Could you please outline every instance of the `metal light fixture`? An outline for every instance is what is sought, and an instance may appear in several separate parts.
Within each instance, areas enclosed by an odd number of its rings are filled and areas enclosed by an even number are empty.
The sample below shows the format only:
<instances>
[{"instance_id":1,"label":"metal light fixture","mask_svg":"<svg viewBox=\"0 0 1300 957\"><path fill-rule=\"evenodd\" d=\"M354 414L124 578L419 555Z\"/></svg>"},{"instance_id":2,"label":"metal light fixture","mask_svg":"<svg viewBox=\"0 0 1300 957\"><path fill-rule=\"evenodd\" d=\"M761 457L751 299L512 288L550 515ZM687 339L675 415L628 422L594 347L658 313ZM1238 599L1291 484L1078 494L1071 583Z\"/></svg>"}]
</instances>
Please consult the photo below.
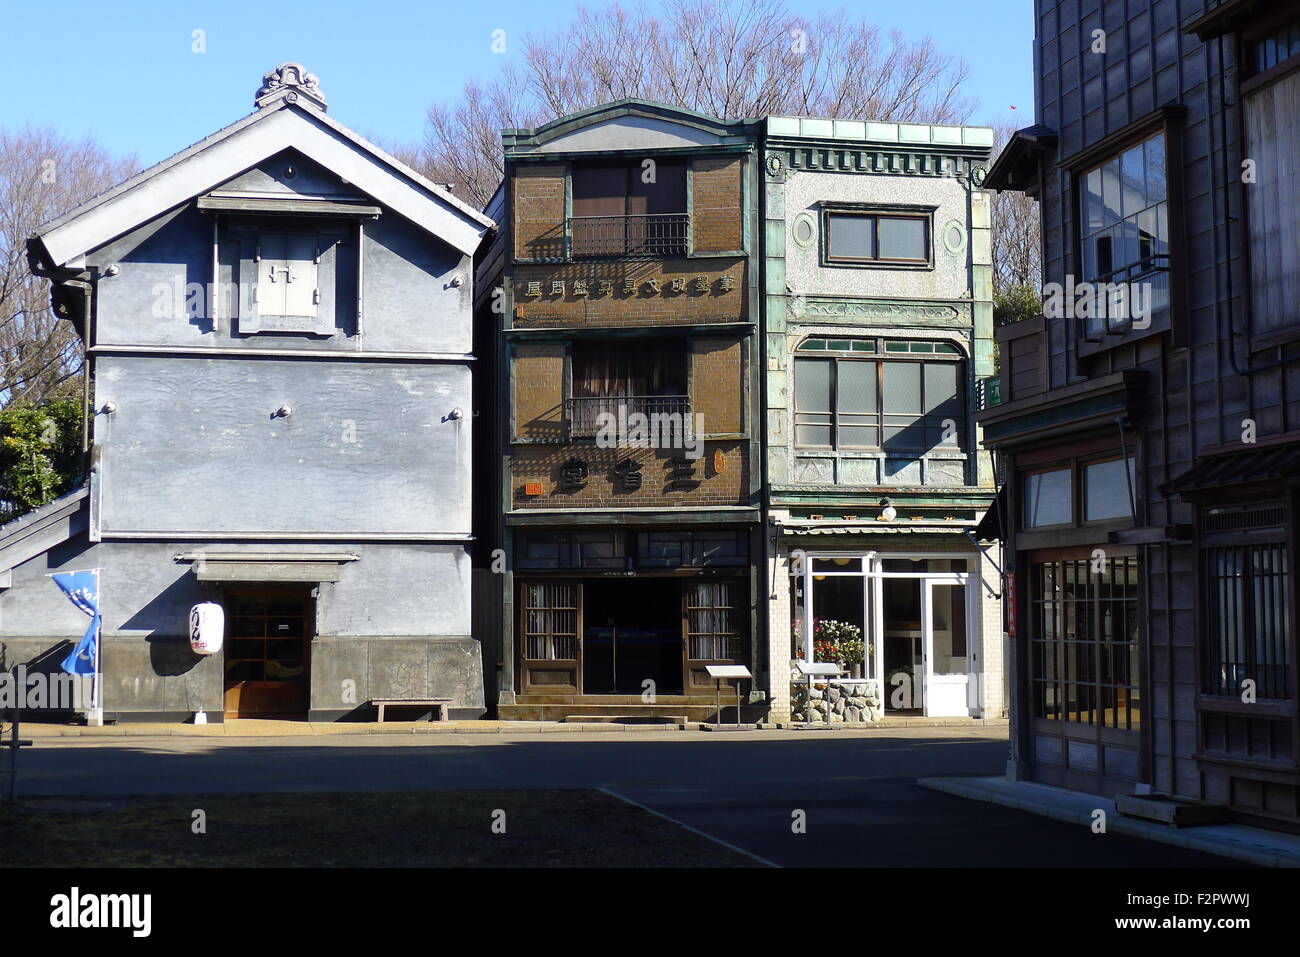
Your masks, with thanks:
<instances>
[{"instance_id":1,"label":"metal light fixture","mask_svg":"<svg viewBox=\"0 0 1300 957\"><path fill-rule=\"evenodd\" d=\"M881 499L879 503L882 508L880 515L880 520L891 522L897 517L897 511L891 503L891 500L887 497Z\"/></svg>"}]
</instances>

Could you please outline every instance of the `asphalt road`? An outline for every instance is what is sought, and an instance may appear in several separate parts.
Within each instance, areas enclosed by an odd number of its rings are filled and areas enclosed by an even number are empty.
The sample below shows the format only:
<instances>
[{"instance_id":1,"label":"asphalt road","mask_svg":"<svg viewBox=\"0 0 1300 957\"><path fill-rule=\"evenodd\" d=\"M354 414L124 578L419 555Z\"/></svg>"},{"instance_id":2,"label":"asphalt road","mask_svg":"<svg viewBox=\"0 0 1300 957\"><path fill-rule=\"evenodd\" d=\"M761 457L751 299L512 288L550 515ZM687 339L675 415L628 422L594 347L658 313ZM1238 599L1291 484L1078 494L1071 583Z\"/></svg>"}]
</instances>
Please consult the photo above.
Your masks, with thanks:
<instances>
[{"instance_id":1,"label":"asphalt road","mask_svg":"<svg viewBox=\"0 0 1300 957\"><path fill-rule=\"evenodd\" d=\"M335 735L310 738L181 738L41 741L21 754L20 794L73 796L142 794L474 789L604 788L781 866L931 867L1225 867L1231 860L1120 835L1097 835L1083 827L927 790L915 784L917 777L1001 774L1007 755L1004 729L914 729L868 732L657 733ZM790 822L797 809L806 812L806 833L794 834Z\"/></svg>"}]
</instances>

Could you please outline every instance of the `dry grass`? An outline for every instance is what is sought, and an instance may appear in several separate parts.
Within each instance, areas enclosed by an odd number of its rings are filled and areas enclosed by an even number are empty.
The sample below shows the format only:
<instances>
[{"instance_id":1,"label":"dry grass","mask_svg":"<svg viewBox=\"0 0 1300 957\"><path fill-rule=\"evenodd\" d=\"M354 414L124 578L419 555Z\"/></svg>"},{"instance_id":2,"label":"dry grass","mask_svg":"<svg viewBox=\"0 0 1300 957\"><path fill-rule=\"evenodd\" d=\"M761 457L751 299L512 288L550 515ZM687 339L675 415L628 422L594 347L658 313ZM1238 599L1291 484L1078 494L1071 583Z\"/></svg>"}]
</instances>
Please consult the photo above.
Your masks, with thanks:
<instances>
[{"instance_id":1,"label":"dry grass","mask_svg":"<svg viewBox=\"0 0 1300 957\"><path fill-rule=\"evenodd\" d=\"M26 806L0 808L0 867L754 867L754 861L601 792L576 790L538 790L140 797L103 802L111 806L77 812L52 810L35 799ZM194 810L206 812L206 833L193 833ZM505 811L505 834L492 832L495 810Z\"/></svg>"}]
</instances>

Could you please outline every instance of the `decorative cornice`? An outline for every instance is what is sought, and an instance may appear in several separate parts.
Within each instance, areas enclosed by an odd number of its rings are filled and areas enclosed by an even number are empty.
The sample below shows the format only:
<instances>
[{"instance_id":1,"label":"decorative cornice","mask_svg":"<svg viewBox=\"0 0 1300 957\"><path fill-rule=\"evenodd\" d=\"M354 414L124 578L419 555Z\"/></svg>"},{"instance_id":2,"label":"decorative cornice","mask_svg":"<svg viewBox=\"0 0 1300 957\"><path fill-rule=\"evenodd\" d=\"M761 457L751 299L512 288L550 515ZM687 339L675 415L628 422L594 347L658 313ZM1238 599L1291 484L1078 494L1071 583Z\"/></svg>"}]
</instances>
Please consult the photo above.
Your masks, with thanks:
<instances>
[{"instance_id":1,"label":"decorative cornice","mask_svg":"<svg viewBox=\"0 0 1300 957\"><path fill-rule=\"evenodd\" d=\"M283 98L291 103L298 102L300 98L323 111L327 108L326 99L321 91L318 76L308 72L300 63L289 61L264 74L261 85L256 93L254 105L257 109L261 109Z\"/></svg>"},{"instance_id":2,"label":"decorative cornice","mask_svg":"<svg viewBox=\"0 0 1300 957\"><path fill-rule=\"evenodd\" d=\"M982 179L988 164L988 148L963 147L954 145L934 146L911 144L888 147L874 145L855 147L840 145L802 144L797 146L770 143L764 159L768 180L780 182L797 172L826 172L971 178Z\"/></svg>"}]
</instances>

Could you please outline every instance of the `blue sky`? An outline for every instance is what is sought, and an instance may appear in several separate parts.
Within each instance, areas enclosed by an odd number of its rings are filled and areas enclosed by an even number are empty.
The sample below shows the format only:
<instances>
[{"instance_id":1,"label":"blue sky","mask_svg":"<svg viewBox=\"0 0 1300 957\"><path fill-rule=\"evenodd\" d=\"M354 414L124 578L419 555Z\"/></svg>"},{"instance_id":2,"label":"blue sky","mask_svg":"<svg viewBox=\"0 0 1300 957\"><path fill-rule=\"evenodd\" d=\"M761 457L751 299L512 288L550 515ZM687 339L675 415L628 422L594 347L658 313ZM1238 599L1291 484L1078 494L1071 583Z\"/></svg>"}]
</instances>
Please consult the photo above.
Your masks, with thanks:
<instances>
[{"instance_id":1,"label":"blue sky","mask_svg":"<svg viewBox=\"0 0 1300 957\"><path fill-rule=\"evenodd\" d=\"M571 0L484 0L450 3L427 0L315 0L283 5L262 0L123 0L118 4L65 0L57 3L21 2L5 6L6 52L0 63L0 126L49 125L72 137L90 133L112 152L135 155L144 166L156 162L249 112L261 74L284 60L298 60L319 76L333 116L366 136L388 143L420 141L426 107L433 99L453 100L467 78L489 79L515 51L514 37L556 29L579 6ZM1032 7L1028 0L997 0L996 4L975 4L965 0L913 2L787 0L790 11L805 14L846 6L887 28L897 27L910 39L930 35L939 49L965 58L972 71L965 95L978 101L971 123L1032 123ZM507 30L507 55L491 53L491 33L497 28ZM206 53L192 53L194 30L205 30ZM604 7L608 0L587 0L587 7Z\"/></svg>"}]
</instances>

